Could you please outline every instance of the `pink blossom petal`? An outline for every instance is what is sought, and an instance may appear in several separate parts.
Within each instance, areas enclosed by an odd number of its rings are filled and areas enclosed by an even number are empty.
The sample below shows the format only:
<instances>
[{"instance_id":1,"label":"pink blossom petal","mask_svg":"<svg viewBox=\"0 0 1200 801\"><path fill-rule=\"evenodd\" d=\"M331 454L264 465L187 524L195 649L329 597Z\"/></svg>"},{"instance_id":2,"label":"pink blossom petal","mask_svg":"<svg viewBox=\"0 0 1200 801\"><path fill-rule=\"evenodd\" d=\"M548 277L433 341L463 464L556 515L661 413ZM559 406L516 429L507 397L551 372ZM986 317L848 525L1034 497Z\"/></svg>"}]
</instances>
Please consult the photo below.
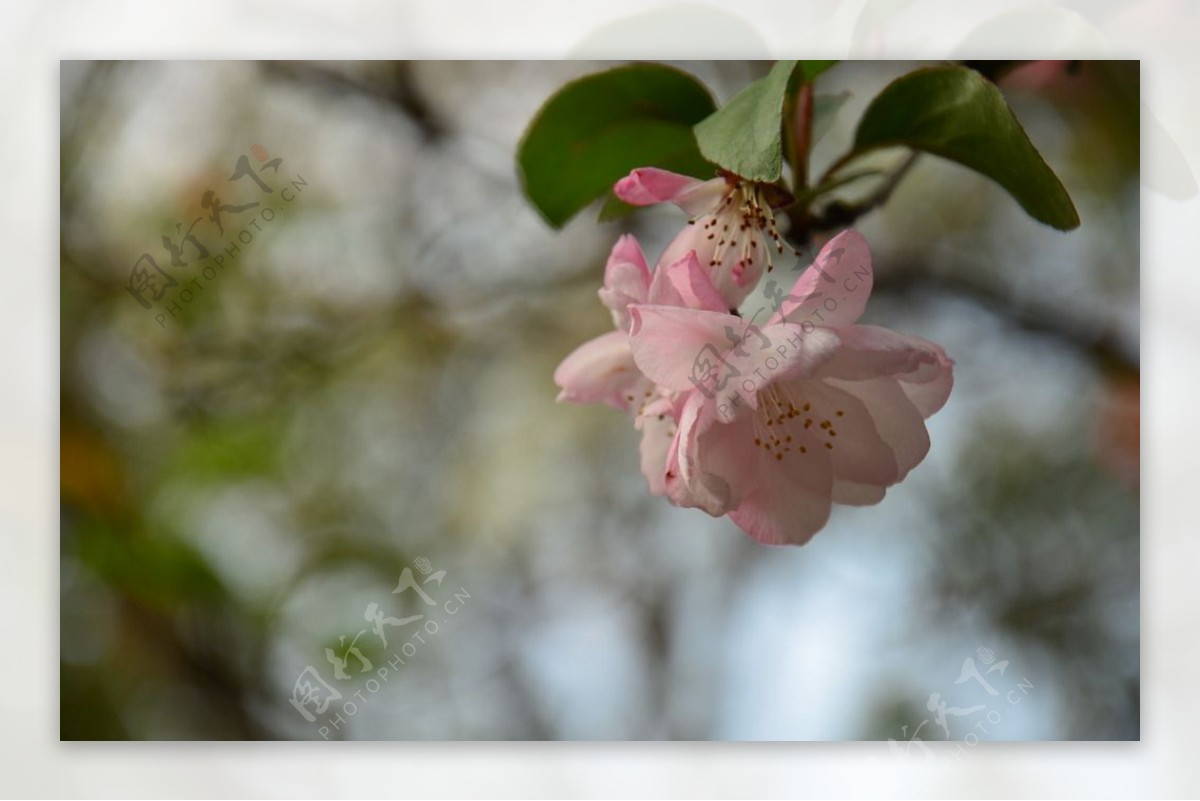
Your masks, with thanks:
<instances>
[{"instance_id":1,"label":"pink blossom petal","mask_svg":"<svg viewBox=\"0 0 1200 801\"><path fill-rule=\"evenodd\" d=\"M735 374L723 392L718 393L718 417L727 421L741 402L751 409L758 408L758 393L777 382L808 378L820 372L824 364L839 354L839 338L831 329L818 328L805 332L800 325L777 323L760 329L743 321L734 333L741 341L724 356Z\"/></svg>"},{"instance_id":2,"label":"pink blossom petal","mask_svg":"<svg viewBox=\"0 0 1200 801\"><path fill-rule=\"evenodd\" d=\"M930 343L876 326L849 325L834 328L841 345L837 353L822 366L818 373L820 377L858 380L884 376L910 375L914 381L928 381L937 370L938 349Z\"/></svg>"},{"instance_id":3,"label":"pink blossom petal","mask_svg":"<svg viewBox=\"0 0 1200 801\"><path fill-rule=\"evenodd\" d=\"M765 252L752 264L748 264L741 258L740 251L729 248L722 249L721 258L716 259L720 239L709 239L706 231L700 225L688 225L676 235L661 257L660 264L674 262L690 251L694 251L699 262L723 301L725 309L736 309L753 292L761 277L766 263Z\"/></svg>"},{"instance_id":4,"label":"pink blossom petal","mask_svg":"<svg viewBox=\"0 0 1200 801\"><path fill-rule=\"evenodd\" d=\"M805 429L817 439L817 450L828 453L834 477L856 483L886 487L896 483L900 477L896 456L892 446L879 434L872 411L859 397L827 382L805 381L788 385L786 389L790 398L803 401L802 409ZM924 433L924 424L918 420L920 431Z\"/></svg>"},{"instance_id":5,"label":"pink blossom petal","mask_svg":"<svg viewBox=\"0 0 1200 801\"><path fill-rule=\"evenodd\" d=\"M676 423L673 427L673 436L668 447L662 480L666 495L672 504L686 508L700 508L714 516L719 516L727 510L727 488L712 488L700 485L691 488L687 485L682 467L681 458L686 450L682 443L681 425ZM666 405L657 404L647 409L660 413L668 412L672 421L688 419L690 425L694 425L697 413L704 410L703 396L693 393L674 393L663 397Z\"/></svg>"},{"instance_id":6,"label":"pink blossom petal","mask_svg":"<svg viewBox=\"0 0 1200 801\"><path fill-rule=\"evenodd\" d=\"M631 318L630 341L636 366L652 381L672 391L691 391L706 377L702 369L706 365L719 366L721 355L730 345L725 332L727 326L736 331L740 320L737 316L709 311L657 305L634 305L629 307Z\"/></svg>"},{"instance_id":7,"label":"pink blossom petal","mask_svg":"<svg viewBox=\"0 0 1200 801\"><path fill-rule=\"evenodd\" d=\"M749 489L729 517L749 536L764 545L804 544L827 523L831 511L833 478L829 453L824 448L810 449L806 453L790 452L784 460L758 459L751 463L742 479Z\"/></svg>"},{"instance_id":8,"label":"pink blossom petal","mask_svg":"<svg viewBox=\"0 0 1200 801\"><path fill-rule=\"evenodd\" d=\"M729 310L721 295L713 284L708 274L701 265L694 251L689 251L680 258L665 266L660 262L650 286L647 303L657 305L679 305L694 309L700 309L724 313Z\"/></svg>"},{"instance_id":9,"label":"pink blossom petal","mask_svg":"<svg viewBox=\"0 0 1200 801\"><path fill-rule=\"evenodd\" d=\"M647 413L640 416L638 421L642 434L639 451L640 455L641 470L651 493L658 496L668 495L667 465L668 457L677 429L675 420L665 413Z\"/></svg>"},{"instance_id":10,"label":"pink blossom petal","mask_svg":"<svg viewBox=\"0 0 1200 801\"><path fill-rule=\"evenodd\" d=\"M648 286L650 277L649 268L643 252L635 236L631 234L625 234L620 236L611 251L606 266L606 277L608 268L618 264L633 264L644 279L641 286Z\"/></svg>"},{"instance_id":11,"label":"pink blossom petal","mask_svg":"<svg viewBox=\"0 0 1200 801\"><path fill-rule=\"evenodd\" d=\"M668 477L677 472L682 486L682 495L672 498L676 505L699 508L714 516L726 515L740 500L741 495L736 489L744 473L743 467L754 458L748 418L729 424L716 424L712 406L700 392L692 392L680 415L678 430L668 462Z\"/></svg>"},{"instance_id":12,"label":"pink blossom petal","mask_svg":"<svg viewBox=\"0 0 1200 801\"><path fill-rule=\"evenodd\" d=\"M674 203L691 216L701 214L715 207L727 189L727 183L722 177L706 181L656 168L640 168L634 170L627 176L619 180L614 187L614 192L619 199L634 205L643 206L666 202Z\"/></svg>"},{"instance_id":13,"label":"pink blossom petal","mask_svg":"<svg viewBox=\"0 0 1200 801\"><path fill-rule=\"evenodd\" d=\"M849 325L857 321L862 314L872 290L873 278L871 255L865 239L854 230L846 230L833 238L821 249L814 261L799 278L785 298L778 315L790 322L828 326Z\"/></svg>"},{"instance_id":14,"label":"pink blossom petal","mask_svg":"<svg viewBox=\"0 0 1200 801\"><path fill-rule=\"evenodd\" d=\"M896 380L887 376L865 381L826 381L828 386L854 396L865 406L878 434L890 448L896 463L897 472L893 483L899 482L924 459L930 447L930 439L921 414L909 400Z\"/></svg>"},{"instance_id":15,"label":"pink blossom petal","mask_svg":"<svg viewBox=\"0 0 1200 801\"><path fill-rule=\"evenodd\" d=\"M613 247L606 265L604 286L599 292L600 300L610 309L615 327L625 331L629 330L629 319L627 308L630 303L646 303L648 288L651 282L649 270L638 242L632 235L622 235Z\"/></svg>"},{"instance_id":16,"label":"pink blossom petal","mask_svg":"<svg viewBox=\"0 0 1200 801\"><path fill-rule=\"evenodd\" d=\"M947 401L953 387L953 360L949 359L942 348L934 343L913 337L936 355L936 362L931 366L926 364L919 372L912 374L895 376L900 382L900 387L922 416L928 418L942 408Z\"/></svg>"},{"instance_id":17,"label":"pink blossom petal","mask_svg":"<svg viewBox=\"0 0 1200 801\"><path fill-rule=\"evenodd\" d=\"M859 484L835 478L832 493L833 502L840 504L858 506L864 506L875 505L884 499L886 492L886 487Z\"/></svg>"},{"instance_id":18,"label":"pink blossom petal","mask_svg":"<svg viewBox=\"0 0 1200 801\"><path fill-rule=\"evenodd\" d=\"M642 375L633 360L627 335L621 331L613 331L585 342L565 358L555 371L554 380L561 389L558 400L584 404L601 402L627 412L647 397L646 393L653 390L651 382Z\"/></svg>"}]
</instances>

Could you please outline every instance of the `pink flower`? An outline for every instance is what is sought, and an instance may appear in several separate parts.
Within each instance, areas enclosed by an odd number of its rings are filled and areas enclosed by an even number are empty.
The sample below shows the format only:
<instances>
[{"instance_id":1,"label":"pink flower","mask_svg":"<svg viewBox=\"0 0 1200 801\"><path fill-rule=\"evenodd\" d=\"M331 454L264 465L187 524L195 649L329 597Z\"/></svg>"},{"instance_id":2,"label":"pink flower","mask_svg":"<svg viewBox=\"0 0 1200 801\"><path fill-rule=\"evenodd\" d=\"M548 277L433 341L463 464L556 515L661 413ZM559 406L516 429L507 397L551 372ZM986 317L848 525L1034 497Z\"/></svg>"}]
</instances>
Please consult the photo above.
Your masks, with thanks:
<instances>
[{"instance_id":1,"label":"pink flower","mask_svg":"<svg viewBox=\"0 0 1200 801\"><path fill-rule=\"evenodd\" d=\"M614 192L622 200L638 206L666 202L674 203L691 216L687 226L668 247L660 261L661 265L672 263L693 250L724 300L727 309L736 309L753 290L766 268L770 269L772 248L782 252L782 244L776 231L773 213L760 186L753 183L724 177L703 181L656 168L641 168L633 171L615 185Z\"/></svg>"},{"instance_id":2,"label":"pink flower","mask_svg":"<svg viewBox=\"0 0 1200 801\"><path fill-rule=\"evenodd\" d=\"M615 330L586 342L565 358L556 370L554 380L561 389L558 400L584 404L602 402L621 410L637 414L654 393L654 385L642 375L633 361L629 345L629 305L644 303L695 308L723 309L722 302L692 253L665 267L657 269L652 277L638 242L631 234L618 239L611 252L605 269L605 282L598 294L611 313Z\"/></svg>"},{"instance_id":3,"label":"pink flower","mask_svg":"<svg viewBox=\"0 0 1200 801\"><path fill-rule=\"evenodd\" d=\"M651 304L630 304L632 358L642 374L664 390L679 393L677 430L667 453L662 482L677 481L681 486L668 495L677 505L698 507L715 516L726 514L753 539L766 544L804 544L827 523L832 503L873 505L923 459L931 444L923 421L943 406L952 388L952 363L938 345L873 326L856 325L872 288L870 252L861 235L848 230L828 242L763 327L738 316L715 311Z\"/></svg>"},{"instance_id":4,"label":"pink flower","mask_svg":"<svg viewBox=\"0 0 1200 801\"><path fill-rule=\"evenodd\" d=\"M722 311L725 304L692 252L672 263L656 269L652 277L640 247L633 235L624 235L613 247L605 271L605 282L598 294L612 316L615 330L588 341L567 356L555 371L554 380L561 389L558 400L584 404L602 402L633 415L636 427L642 431L641 463L652 494L666 495L681 506L686 499L674 493L682 485L665 477L665 463L669 447L675 436L679 400L676 393L664 391L643 375L633 360L628 333L631 323L628 308L633 304L647 303L664 306Z\"/></svg>"}]
</instances>

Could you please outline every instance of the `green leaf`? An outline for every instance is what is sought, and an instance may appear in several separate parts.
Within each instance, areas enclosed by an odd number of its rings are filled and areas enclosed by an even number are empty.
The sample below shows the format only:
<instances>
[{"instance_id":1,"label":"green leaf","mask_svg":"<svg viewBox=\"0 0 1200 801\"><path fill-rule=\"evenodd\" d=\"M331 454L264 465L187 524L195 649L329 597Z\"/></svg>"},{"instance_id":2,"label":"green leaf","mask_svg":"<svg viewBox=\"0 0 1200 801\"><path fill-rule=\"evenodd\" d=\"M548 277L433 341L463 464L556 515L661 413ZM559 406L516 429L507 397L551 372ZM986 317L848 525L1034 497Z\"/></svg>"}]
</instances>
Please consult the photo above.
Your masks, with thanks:
<instances>
[{"instance_id":1,"label":"green leaf","mask_svg":"<svg viewBox=\"0 0 1200 801\"><path fill-rule=\"evenodd\" d=\"M782 170L782 116L789 83L798 61L778 61L766 76L750 84L735 95L718 111L696 125L695 132L701 154L709 160L741 177L756 181L773 182L780 177Z\"/></svg>"},{"instance_id":2,"label":"green leaf","mask_svg":"<svg viewBox=\"0 0 1200 801\"><path fill-rule=\"evenodd\" d=\"M793 98L803 84L810 83L838 62L833 60L823 60L819 61L801 61L793 62L795 66L789 78L786 94L789 98Z\"/></svg>"},{"instance_id":3,"label":"green leaf","mask_svg":"<svg viewBox=\"0 0 1200 801\"><path fill-rule=\"evenodd\" d=\"M1079 227L1079 216L1064 186L1038 153L995 85L973 70L955 65L916 70L892 82L870 103L858 126L852 155L888 146L905 146L953 160L998 182L1033 218L1063 231Z\"/></svg>"},{"instance_id":4,"label":"green leaf","mask_svg":"<svg viewBox=\"0 0 1200 801\"><path fill-rule=\"evenodd\" d=\"M752 83L736 94L719 110L696 126L696 136L701 153L712 162L744 178L764 182L775 182L781 177L783 157L783 118L789 97L793 96L802 83L809 83L837 62L829 60L817 61L785 61L777 61L768 75Z\"/></svg>"},{"instance_id":5,"label":"green leaf","mask_svg":"<svg viewBox=\"0 0 1200 801\"><path fill-rule=\"evenodd\" d=\"M613 183L636 167L652 166L702 178L712 178L717 169L700 155L692 128L716 109L709 91L692 76L674 68L647 62L618 67L568 83L546 102L532 120L519 145L517 158L524 194L554 228L562 227L571 217L610 189Z\"/></svg>"},{"instance_id":6,"label":"green leaf","mask_svg":"<svg viewBox=\"0 0 1200 801\"><path fill-rule=\"evenodd\" d=\"M837 114L851 96L851 92L845 91L841 93L816 95L813 98L813 105L811 129L811 142L814 146L830 129Z\"/></svg>"},{"instance_id":7,"label":"green leaf","mask_svg":"<svg viewBox=\"0 0 1200 801\"><path fill-rule=\"evenodd\" d=\"M805 83L810 83L838 62L835 60L811 60L797 62L797 76Z\"/></svg>"}]
</instances>

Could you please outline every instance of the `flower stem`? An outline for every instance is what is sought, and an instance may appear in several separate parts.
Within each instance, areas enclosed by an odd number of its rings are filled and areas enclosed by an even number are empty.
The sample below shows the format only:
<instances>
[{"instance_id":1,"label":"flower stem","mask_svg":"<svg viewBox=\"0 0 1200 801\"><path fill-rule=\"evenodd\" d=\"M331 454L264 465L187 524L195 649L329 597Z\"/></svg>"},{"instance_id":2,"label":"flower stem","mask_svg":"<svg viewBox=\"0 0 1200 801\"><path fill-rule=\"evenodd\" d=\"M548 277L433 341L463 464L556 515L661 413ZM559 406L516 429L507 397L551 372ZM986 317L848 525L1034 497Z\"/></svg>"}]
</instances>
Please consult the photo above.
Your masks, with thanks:
<instances>
[{"instance_id":1,"label":"flower stem","mask_svg":"<svg viewBox=\"0 0 1200 801\"><path fill-rule=\"evenodd\" d=\"M813 103L813 92L811 83L804 83L799 90L795 106L793 146L794 150L792 161L793 175L793 191L798 197L808 189L808 166L811 143Z\"/></svg>"}]
</instances>

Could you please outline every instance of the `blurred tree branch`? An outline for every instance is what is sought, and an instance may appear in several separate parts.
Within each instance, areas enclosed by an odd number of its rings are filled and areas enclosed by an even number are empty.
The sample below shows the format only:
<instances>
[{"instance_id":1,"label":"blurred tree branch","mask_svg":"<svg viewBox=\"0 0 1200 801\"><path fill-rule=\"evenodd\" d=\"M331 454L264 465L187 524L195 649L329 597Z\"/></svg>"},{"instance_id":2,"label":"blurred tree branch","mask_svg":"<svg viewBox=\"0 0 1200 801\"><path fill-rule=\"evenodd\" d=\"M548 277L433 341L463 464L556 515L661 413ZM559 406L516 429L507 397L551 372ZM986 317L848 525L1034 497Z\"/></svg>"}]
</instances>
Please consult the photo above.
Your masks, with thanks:
<instances>
[{"instance_id":1,"label":"blurred tree branch","mask_svg":"<svg viewBox=\"0 0 1200 801\"><path fill-rule=\"evenodd\" d=\"M281 61L266 61L261 63L264 73L269 76L310 86L337 94L355 94L399 110L415 123L427 142L445 137L447 125L439 118L418 86L414 76L411 62L397 61L390 64L387 79L375 82L360 80L349 75L322 68L313 62Z\"/></svg>"},{"instance_id":2,"label":"blurred tree branch","mask_svg":"<svg viewBox=\"0 0 1200 801\"><path fill-rule=\"evenodd\" d=\"M795 246L807 246L813 234L840 230L848 227L861 217L886 203L904 178L919 159L921 153L913 150L893 168L871 194L860 201L853 203L837 200L826 205L820 213L806 215L801 203L788 213L792 226L787 235ZM828 183L830 189L861 176L838 180L833 178L834 168L830 168L821 179L822 184Z\"/></svg>"},{"instance_id":3,"label":"blurred tree branch","mask_svg":"<svg viewBox=\"0 0 1200 801\"><path fill-rule=\"evenodd\" d=\"M1108 326L1085 320L1061 306L1047 307L1016 299L1002 289L978 278L964 275L932 274L923 268L905 265L875 276L874 292L903 297L925 294L940 294L960 297L986 309L1024 330L1053 338L1082 352L1104 370L1136 374L1140 372L1139 357L1136 343L1127 343Z\"/></svg>"}]
</instances>

